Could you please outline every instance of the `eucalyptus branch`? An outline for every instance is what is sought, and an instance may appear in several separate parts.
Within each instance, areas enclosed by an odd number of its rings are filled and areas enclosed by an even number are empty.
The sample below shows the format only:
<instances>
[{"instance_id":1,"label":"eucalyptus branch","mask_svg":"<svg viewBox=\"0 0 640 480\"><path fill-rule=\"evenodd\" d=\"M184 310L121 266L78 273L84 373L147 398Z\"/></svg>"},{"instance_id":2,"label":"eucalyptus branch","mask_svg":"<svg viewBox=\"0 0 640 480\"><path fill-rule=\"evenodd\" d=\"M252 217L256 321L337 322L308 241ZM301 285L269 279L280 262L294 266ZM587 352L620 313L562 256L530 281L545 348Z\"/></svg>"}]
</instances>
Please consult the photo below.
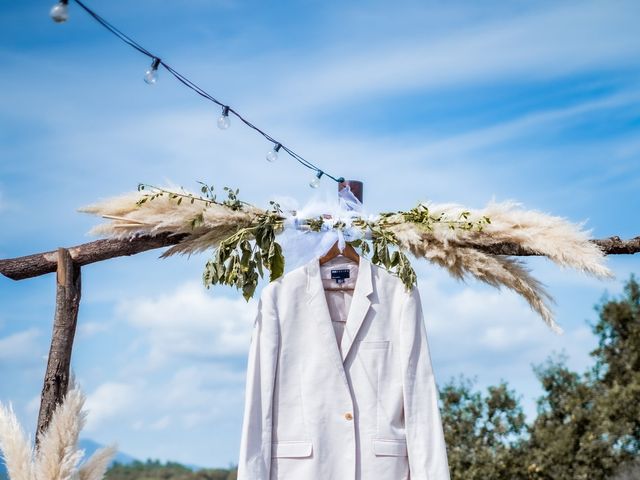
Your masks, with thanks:
<instances>
[{"instance_id":1,"label":"eucalyptus branch","mask_svg":"<svg viewBox=\"0 0 640 480\"><path fill-rule=\"evenodd\" d=\"M208 260L203 273L203 282L207 288L215 284L225 284L241 289L246 300L253 296L258 280L264 276L264 269L268 269L270 273L270 282L284 274L284 259L281 246L275 241L276 235L284 226L284 221L281 210L278 204L271 201L271 209L256 216L256 225L242 228L219 243L212 257Z\"/></svg>"},{"instance_id":2,"label":"eucalyptus branch","mask_svg":"<svg viewBox=\"0 0 640 480\"><path fill-rule=\"evenodd\" d=\"M178 198L176 204L180 205L183 198L189 199L192 205L195 201L203 202L207 206L214 204L231 208L233 210L239 210L244 205L254 208L257 208L250 203L237 199L239 189L234 190L228 187L222 189L227 192L227 199L222 202L217 201L217 196L214 192L214 187L198 181L202 186L201 191L206 197L196 196L190 193L181 193L172 191L148 184L142 183L138 183L138 191L143 191L147 186L157 191L146 195L135 203L139 206L146 202L167 194L170 200Z\"/></svg>"}]
</instances>

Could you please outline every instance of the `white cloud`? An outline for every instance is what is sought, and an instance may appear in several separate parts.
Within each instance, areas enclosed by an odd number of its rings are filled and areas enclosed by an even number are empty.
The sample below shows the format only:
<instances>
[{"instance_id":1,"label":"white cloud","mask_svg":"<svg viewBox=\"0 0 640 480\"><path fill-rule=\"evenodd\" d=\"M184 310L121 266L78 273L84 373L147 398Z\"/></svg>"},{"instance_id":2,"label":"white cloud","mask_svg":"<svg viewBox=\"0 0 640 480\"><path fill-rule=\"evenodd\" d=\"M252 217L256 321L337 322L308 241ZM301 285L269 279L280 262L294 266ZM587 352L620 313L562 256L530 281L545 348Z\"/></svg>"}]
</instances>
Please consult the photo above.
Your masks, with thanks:
<instances>
[{"instance_id":1,"label":"white cloud","mask_svg":"<svg viewBox=\"0 0 640 480\"><path fill-rule=\"evenodd\" d=\"M155 369L179 358L207 360L242 355L247 351L250 341L250 333L256 311L257 302L254 298L247 303L240 295L235 298L217 297L215 290L208 290L199 282L191 281L178 286L172 291L150 298L137 298L120 301L117 306L116 311L132 325L141 330L143 341L148 348L147 360L149 368Z\"/></svg>"},{"instance_id":2,"label":"white cloud","mask_svg":"<svg viewBox=\"0 0 640 480\"><path fill-rule=\"evenodd\" d=\"M29 363L39 361L35 353L41 350L39 340L42 333L41 329L36 327L31 328L15 333L0 339L0 362L5 363Z\"/></svg>"},{"instance_id":3,"label":"white cloud","mask_svg":"<svg viewBox=\"0 0 640 480\"><path fill-rule=\"evenodd\" d=\"M408 134L370 136L347 129L343 135L302 128L301 117L323 111L321 103L349 108L342 101L361 96L374 99L381 93L418 88L429 90L483 80L501 83L517 74L529 79L621 63L635 61L638 48L634 26L630 24L635 5L628 2L616 10L598 3L571 3L558 7L548 3L538 9L487 20L488 15L455 28L422 29L411 19L412 28L405 32L403 24L376 41L369 35L343 49L337 56L331 33L327 33L328 51L313 50L308 59L299 59L300 51L276 52L287 57L279 69L266 68L274 59L257 59L253 68L260 71L262 96L255 98L249 85L219 87L244 101L243 112L260 126L269 125L269 132L292 142L292 146L331 172L367 178L367 191L383 191L389 178L375 174L394 160L394 175L406 185L400 195L428 191L431 196L470 195L486 198L493 185L509 185L512 178L522 178L522 164L541 161L540 149L506 148L498 169L495 150L490 156L483 149L499 146L515 138L531 137L535 129L547 131L613 105L605 102L624 102L626 98L617 96L558 109L543 110L495 125L435 138L429 132L411 127ZM297 195L305 195L305 173L286 160L275 166L258 161L264 156L265 140L239 125L222 133L211 127L215 115L209 105L195 102L196 107L187 109L172 101L169 91L162 92L168 107L141 108L145 115L105 112L102 126L83 121L87 109L79 106L62 120L76 123L67 125L53 138L44 139L46 150L63 152L65 166L88 174L85 158L111 165L102 175L105 183L122 185L122 170L131 177L152 181L160 174L186 179L201 175L203 158L216 162L216 182L233 183L248 192L247 200L268 194L272 184L284 185ZM216 64L216 69L234 71L250 77L255 71L244 60L239 64ZM56 107L41 113L41 102L34 101L34 115L53 115L47 120L62 129ZM432 6L420 9L423 18L439 17ZM249 164L262 182L249 181L245 173ZM576 175L565 188L585 190ZM590 147L574 153L583 164ZM217 73L198 68L206 78ZM591 157L610 158L605 151ZM75 64L65 66L63 70L80 68ZM97 152L95 144L109 145ZM93 92L104 87L91 83ZM593 180L604 178L598 170ZM605 39L595 45L591 38ZM85 74L81 68L78 83ZM185 72L192 70L186 61ZM95 126L83 130L83 124ZM95 71L86 67L93 78ZM410 170L417 174L402 175ZM64 132L75 132L70 138Z\"/></svg>"},{"instance_id":4,"label":"white cloud","mask_svg":"<svg viewBox=\"0 0 640 480\"><path fill-rule=\"evenodd\" d=\"M245 378L243 370L234 370L221 363L209 363L204 366L191 366L179 369L169 378L154 379L150 378L130 379L117 382L107 382L97 387L87 398L86 407L89 411L87 426L87 431L95 432L107 427L110 422L117 418L125 427L138 431L153 431L173 429L192 429L214 420L237 414L237 405L242 404Z\"/></svg>"},{"instance_id":5,"label":"white cloud","mask_svg":"<svg viewBox=\"0 0 640 480\"><path fill-rule=\"evenodd\" d=\"M152 430L165 430L171 423L171 418L169 415L165 415L150 424L149 427Z\"/></svg>"},{"instance_id":6,"label":"white cloud","mask_svg":"<svg viewBox=\"0 0 640 480\"><path fill-rule=\"evenodd\" d=\"M393 135L337 134L310 130L285 118L297 118L293 110L288 110L282 119L270 119L273 131L281 132L283 138L294 139L301 152L313 152L313 157L322 159L322 166L331 172L339 172L347 177L366 178L368 191L384 191L389 178L372 173L387 169L390 158L395 162L392 174L406 186L393 197L398 200L428 189L431 197L470 196L487 199L492 189L508 189L514 180L521 183L523 175L536 175L541 181L550 178L538 168L542 162L558 162L567 158L580 158L580 162L563 162L564 168L573 168L576 173L564 183L562 190L552 190L549 195L563 195L568 200L575 198L569 191L584 192L587 179L583 173L588 169L593 172L591 182L600 182L616 168L628 170L634 164L627 159L616 160L618 149L633 155L634 138L592 138L588 142L567 140L565 144L543 151L539 145L533 148L513 144L537 135L574 127L586 118L635 107L640 103L640 93L636 90L618 90L613 93L560 106L543 105L538 108L492 124L435 136L422 128L413 127L406 132ZM107 140L112 146L107 155L126 161L144 138L163 138L157 152L167 170L166 175L175 178L200 175L202 152L224 152L224 161L216 173L219 179L236 179L232 185L250 189L243 197L250 201L268 193L273 184L291 180L289 190L294 195L305 195L304 172L287 163L287 158L277 165L258 162L265 150L263 139L242 128L233 129L222 136L210 129L210 112L205 109L191 110L170 110L124 120L109 128L77 135L64 143L71 158L83 158L91 152L95 155L94 143ZM369 208L389 208L389 198L379 195L366 198ZM249 164L263 181L258 183L246 180L247 158L257 160ZM270 103L253 105L259 109L269 109L274 97L270 97ZM605 170L601 160L605 155L612 161ZM152 166L143 162L138 165L140 173ZM414 175L401 175L401 171L415 171ZM280 102L296 109L295 102ZM185 185L189 189L194 190L196 185ZM180 157L179 169L174 161ZM223 155L214 154L214 158L221 159ZM368 165L364 171L357 165ZM420 199L409 198L410 203Z\"/></svg>"},{"instance_id":7,"label":"white cloud","mask_svg":"<svg viewBox=\"0 0 640 480\"><path fill-rule=\"evenodd\" d=\"M135 420L131 425L132 429L138 431L142 430L144 427L144 422L141 420Z\"/></svg>"},{"instance_id":8,"label":"white cloud","mask_svg":"<svg viewBox=\"0 0 640 480\"><path fill-rule=\"evenodd\" d=\"M423 153L433 157L444 158L458 158L462 155L473 153L485 148L497 146L517 138L531 135L536 131L565 127L576 121L583 121L586 115L618 108L627 108L631 105L637 105L640 101L640 92L635 90L616 93L596 99L591 99L568 106L550 108L546 107L537 111L496 124L443 138L428 143L423 147Z\"/></svg>"},{"instance_id":9,"label":"white cloud","mask_svg":"<svg viewBox=\"0 0 640 480\"><path fill-rule=\"evenodd\" d=\"M41 402L41 397L42 396L38 395L33 397L26 403L25 410L29 415L37 414L39 411L40 406Z\"/></svg>"},{"instance_id":10,"label":"white cloud","mask_svg":"<svg viewBox=\"0 0 640 480\"><path fill-rule=\"evenodd\" d=\"M137 409L141 398L143 398L144 390L139 382L137 385L123 382L108 382L101 385L94 391L88 395L85 404L85 408L88 412L86 430L90 432L102 424L115 419L122 421L126 418L126 414Z\"/></svg>"},{"instance_id":11,"label":"white cloud","mask_svg":"<svg viewBox=\"0 0 640 480\"><path fill-rule=\"evenodd\" d=\"M496 384L502 379L508 379L510 385L519 395L523 395L523 405L528 416L534 413L534 398L541 392L531 366L540 364L553 354L563 351L567 353L570 367L580 371L590 364L589 351L594 346L595 340L588 327L577 322L573 312L570 318L556 318L565 330L564 335L557 335L548 328L537 314L532 311L524 299L507 289L497 289L472 279L466 283L458 282L448 277L447 273L438 269L419 266L419 283L428 337L438 383L442 384L461 374L471 378L476 377L480 385ZM577 283L576 288L585 289Z\"/></svg>"},{"instance_id":12,"label":"white cloud","mask_svg":"<svg viewBox=\"0 0 640 480\"><path fill-rule=\"evenodd\" d=\"M450 279L444 280L445 271L438 274L422 277L419 281L425 318L429 334L438 345L447 345L446 349L438 348L444 360L450 365L458 360L464 361L474 358L489 358L489 363L508 357L511 361L518 358L534 358L540 351L549 352L554 348L561 349L569 346L576 340L584 340L586 328L581 326L574 328L567 325L562 325L566 330L563 335L557 335L548 328L538 314L533 311L522 297L514 292L505 288L498 289L471 279L466 283L455 283ZM551 309L557 314L557 306L552 304ZM580 352L585 344L579 343ZM561 324L563 319L556 318Z\"/></svg>"},{"instance_id":13,"label":"white cloud","mask_svg":"<svg viewBox=\"0 0 640 480\"><path fill-rule=\"evenodd\" d=\"M104 332L109 331L112 326L109 322L103 321L86 321L79 324L77 330L77 335L80 337L88 337Z\"/></svg>"},{"instance_id":14,"label":"white cloud","mask_svg":"<svg viewBox=\"0 0 640 480\"><path fill-rule=\"evenodd\" d=\"M367 36L363 42L345 46L342 42L333 44L324 56L312 56L303 67L296 63L297 74L283 75L285 82L281 85L280 96L299 99L298 107L304 109L324 104L351 100L379 94L424 89L448 88L455 86L514 80L543 80L598 68L636 64L640 47L636 39L637 2L624 2L616 8L600 2L575 2L558 6L544 5L540 10L505 16L497 20L486 20L449 31L444 36L440 31L434 36L428 28L406 30L404 21L377 41Z\"/></svg>"},{"instance_id":15,"label":"white cloud","mask_svg":"<svg viewBox=\"0 0 640 480\"><path fill-rule=\"evenodd\" d=\"M553 339L553 334L531 310L522 298L510 292L495 290L491 291L489 287L474 283L474 287L465 286L458 290L445 292L430 280L427 286L422 286L421 290L428 293L423 300L427 321L432 335L442 343L448 345L448 355L450 360L480 353L503 355L520 351L524 348L531 348L543 342Z\"/></svg>"},{"instance_id":16,"label":"white cloud","mask_svg":"<svg viewBox=\"0 0 640 480\"><path fill-rule=\"evenodd\" d=\"M205 368L193 366L182 369L171 378L167 387L163 405L167 411L176 412L176 420L184 429L191 429L201 424L230 415L238 414L237 406L242 404L245 379L245 373L242 369L236 370L230 369L223 364L210 364Z\"/></svg>"}]
</instances>

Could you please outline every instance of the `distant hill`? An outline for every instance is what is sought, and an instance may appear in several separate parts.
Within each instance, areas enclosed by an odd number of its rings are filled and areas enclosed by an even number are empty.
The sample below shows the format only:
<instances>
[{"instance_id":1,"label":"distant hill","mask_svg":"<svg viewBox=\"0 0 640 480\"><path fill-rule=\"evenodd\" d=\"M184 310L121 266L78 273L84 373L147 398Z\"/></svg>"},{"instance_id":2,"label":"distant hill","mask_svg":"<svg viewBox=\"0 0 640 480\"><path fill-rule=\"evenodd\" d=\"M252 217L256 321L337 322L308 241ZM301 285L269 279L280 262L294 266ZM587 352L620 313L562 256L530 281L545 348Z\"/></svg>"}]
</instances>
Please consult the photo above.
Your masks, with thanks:
<instances>
[{"instance_id":1,"label":"distant hill","mask_svg":"<svg viewBox=\"0 0 640 480\"><path fill-rule=\"evenodd\" d=\"M85 458L89 457L98 449L104 446L90 439L80 439L79 444L80 448L85 449ZM140 462L140 460L128 454L118 451L114 458L111 462L110 466L117 462L118 464L125 465L130 465L136 462ZM204 469L201 466L193 464L180 464L183 466L195 471Z\"/></svg>"},{"instance_id":2,"label":"distant hill","mask_svg":"<svg viewBox=\"0 0 640 480\"><path fill-rule=\"evenodd\" d=\"M82 439L82 437L79 441L79 447L85 450L85 454L84 459L88 458L97 450L105 446L93 440L89 439ZM138 459L132 456L122 452L118 451L112 460L110 464L111 466L115 462L126 465L132 463Z\"/></svg>"}]
</instances>

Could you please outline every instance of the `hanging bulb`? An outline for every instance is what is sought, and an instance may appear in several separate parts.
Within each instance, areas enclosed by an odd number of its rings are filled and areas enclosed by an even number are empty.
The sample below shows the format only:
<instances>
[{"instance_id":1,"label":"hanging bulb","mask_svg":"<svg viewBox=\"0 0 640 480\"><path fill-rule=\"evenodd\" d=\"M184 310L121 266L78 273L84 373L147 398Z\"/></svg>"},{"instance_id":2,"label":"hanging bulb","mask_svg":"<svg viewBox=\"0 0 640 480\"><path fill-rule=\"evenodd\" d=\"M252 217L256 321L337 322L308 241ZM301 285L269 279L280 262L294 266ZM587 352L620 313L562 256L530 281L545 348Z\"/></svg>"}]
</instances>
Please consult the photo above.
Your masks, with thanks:
<instances>
[{"instance_id":1,"label":"hanging bulb","mask_svg":"<svg viewBox=\"0 0 640 480\"><path fill-rule=\"evenodd\" d=\"M228 129L230 125L229 112L229 108L228 106L224 106L222 110L221 116L217 119L217 124L220 129L224 130Z\"/></svg>"},{"instance_id":2,"label":"hanging bulb","mask_svg":"<svg viewBox=\"0 0 640 480\"><path fill-rule=\"evenodd\" d=\"M274 162L278 159L278 152L280 149L282 145L280 143L276 143L273 149L268 152L266 156L266 160L273 163Z\"/></svg>"},{"instance_id":3,"label":"hanging bulb","mask_svg":"<svg viewBox=\"0 0 640 480\"><path fill-rule=\"evenodd\" d=\"M312 188L318 188L320 184L320 180L323 174L323 172L322 171L318 171L313 178L309 183L309 186Z\"/></svg>"},{"instance_id":4,"label":"hanging bulb","mask_svg":"<svg viewBox=\"0 0 640 480\"><path fill-rule=\"evenodd\" d=\"M53 21L57 23L63 23L67 21L69 17L68 10L68 0L61 0L50 9L50 15Z\"/></svg>"},{"instance_id":5,"label":"hanging bulb","mask_svg":"<svg viewBox=\"0 0 640 480\"><path fill-rule=\"evenodd\" d=\"M160 58L153 58L152 64L149 68L145 73L144 80L147 84L152 85L156 83L158 78L158 68L160 64Z\"/></svg>"}]
</instances>

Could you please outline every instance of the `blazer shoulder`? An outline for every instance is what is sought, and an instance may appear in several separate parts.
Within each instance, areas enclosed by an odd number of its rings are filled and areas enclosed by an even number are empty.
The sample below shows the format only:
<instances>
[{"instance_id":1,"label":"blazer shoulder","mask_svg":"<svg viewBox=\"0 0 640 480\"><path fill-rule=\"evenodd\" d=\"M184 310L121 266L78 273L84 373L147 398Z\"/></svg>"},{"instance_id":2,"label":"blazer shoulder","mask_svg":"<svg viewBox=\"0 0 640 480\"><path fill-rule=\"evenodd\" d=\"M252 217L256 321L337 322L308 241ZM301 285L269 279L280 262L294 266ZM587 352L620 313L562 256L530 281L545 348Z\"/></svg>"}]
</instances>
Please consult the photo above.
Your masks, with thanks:
<instances>
[{"instance_id":1,"label":"blazer shoulder","mask_svg":"<svg viewBox=\"0 0 640 480\"><path fill-rule=\"evenodd\" d=\"M306 286L307 277L305 268L305 264L290 271L283 274L283 275L276 279L267 283L263 288L261 294L261 299L272 298L278 296L282 293L298 288L301 286Z\"/></svg>"},{"instance_id":2,"label":"blazer shoulder","mask_svg":"<svg viewBox=\"0 0 640 480\"><path fill-rule=\"evenodd\" d=\"M379 282L381 286L388 288L405 289L404 284L400 278L383 267L375 264L371 262L372 275L377 282Z\"/></svg>"},{"instance_id":3,"label":"blazer shoulder","mask_svg":"<svg viewBox=\"0 0 640 480\"><path fill-rule=\"evenodd\" d=\"M417 285L413 285L409 289L400 278L383 267L371 263L373 277L376 285L375 287L379 292L382 291L386 292L390 297L401 304L404 304L411 301L420 301L420 294Z\"/></svg>"}]
</instances>

